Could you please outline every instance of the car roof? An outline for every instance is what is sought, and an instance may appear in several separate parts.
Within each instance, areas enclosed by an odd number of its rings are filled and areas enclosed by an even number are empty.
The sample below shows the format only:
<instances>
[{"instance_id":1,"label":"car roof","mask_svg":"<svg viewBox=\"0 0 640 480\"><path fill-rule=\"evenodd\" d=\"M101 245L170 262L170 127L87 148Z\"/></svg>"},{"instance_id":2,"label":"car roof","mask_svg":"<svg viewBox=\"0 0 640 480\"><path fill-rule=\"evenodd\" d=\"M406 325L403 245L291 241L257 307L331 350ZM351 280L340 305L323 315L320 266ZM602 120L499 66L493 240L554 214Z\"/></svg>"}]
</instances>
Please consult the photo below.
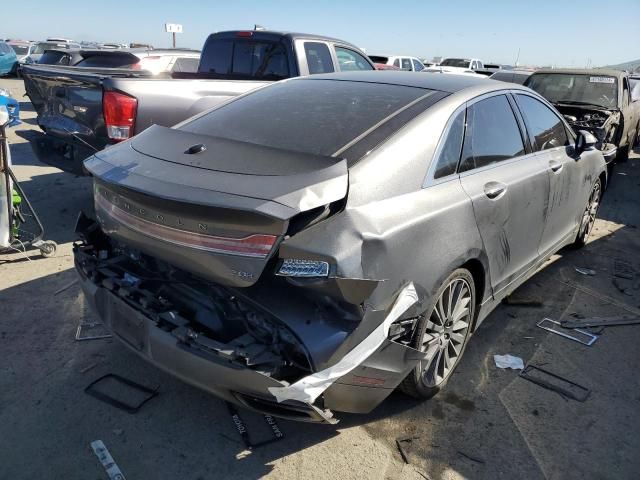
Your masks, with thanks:
<instances>
[{"instance_id":1,"label":"car roof","mask_svg":"<svg viewBox=\"0 0 640 480\"><path fill-rule=\"evenodd\" d=\"M627 73L619 70L607 69L581 69L576 68L572 69L541 69L534 72L533 74L564 74L583 75L606 76L612 76L621 79L627 76Z\"/></svg>"},{"instance_id":2,"label":"car roof","mask_svg":"<svg viewBox=\"0 0 640 480\"><path fill-rule=\"evenodd\" d=\"M352 43L344 40L326 36L311 34L294 32L282 31L260 30L232 30L230 31L224 31L213 33L212 36L236 36L237 32L244 31L252 32L256 38L274 36L278 36L287 37L291 39L311 39L339 43L349 45L353 45Z\"/></svg>"},{"instance_id":3,"label":"car roof","mask_svg":"<svg viewBox=\"0 0 640 480\"><path fill-rule=\"evenodd\" d=\"M395 70L382 71L361 71L320 74L304 77L299 77L299 80L314 80L325 79L330 80L353 81L386 84L435 90L450 93L454 93L471 87L488 86L487 91L504 88L503 83L489 80L487 77L451 74L427 73L419 73Z\"/></svg>"}]
</instances>

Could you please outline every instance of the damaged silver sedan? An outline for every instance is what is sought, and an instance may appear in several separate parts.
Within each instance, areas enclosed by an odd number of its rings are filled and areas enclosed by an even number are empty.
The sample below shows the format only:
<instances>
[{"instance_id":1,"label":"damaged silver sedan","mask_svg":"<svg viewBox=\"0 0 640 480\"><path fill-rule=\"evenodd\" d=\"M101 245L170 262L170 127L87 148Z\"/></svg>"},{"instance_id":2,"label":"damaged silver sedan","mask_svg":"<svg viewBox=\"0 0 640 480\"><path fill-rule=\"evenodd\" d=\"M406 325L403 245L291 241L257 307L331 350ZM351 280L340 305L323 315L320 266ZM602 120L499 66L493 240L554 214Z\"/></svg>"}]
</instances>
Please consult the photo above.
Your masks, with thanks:
<instances>
[{"instance_id":1,"label":"damaged silver sedan","mask_svg":"<svg viewBox=\"0 0 640 480\"><path fill-rule=\"evenodd\" d=\"M84 163L93 176L97 222L81 215L77 228L82 241L75 245L75 261L86 296L105 323L122 342L156 366L223 399L269 414L302 421L335 422L332 411L367 413L398 387L418 398L430 398L443 387L460 360L471 334L502 298L531 276L544 260L566 244L585 245L606 183L605 161L588 131L575 134L548 102L525 87L469 77L419 75L403 72L357 72L323 75L280 82L238 98L171 128L154 126L130 140L94 155Z\"/></svg>"}]
</instances>

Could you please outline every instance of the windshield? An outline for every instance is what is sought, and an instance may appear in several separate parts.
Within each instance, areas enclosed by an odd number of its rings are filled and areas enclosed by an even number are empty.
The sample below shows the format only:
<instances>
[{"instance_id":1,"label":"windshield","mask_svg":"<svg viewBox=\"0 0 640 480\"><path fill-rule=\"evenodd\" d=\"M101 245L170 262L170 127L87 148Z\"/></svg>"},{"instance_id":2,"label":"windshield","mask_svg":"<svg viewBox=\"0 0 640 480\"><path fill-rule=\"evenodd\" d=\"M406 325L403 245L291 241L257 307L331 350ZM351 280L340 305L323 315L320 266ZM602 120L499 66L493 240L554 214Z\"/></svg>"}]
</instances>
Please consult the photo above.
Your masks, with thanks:
<instances>
[{"instance_id":1,"label":"windshield","mask_svg":"<svg viewBox=\"0 0 640 480\"><path fill-rule=\"evenodd\" d=\"M26 55L28 52L28 46L16 45L10 45L13 50L15 51L16 55Z\"/></svg>"},{"instance_id":2,"label":"windshield","mask_svg":"<svg viewBox=\"0 0 640 480\"><path fill-rule=\"evenodd\" d=\"M617 81L616 77L584 74L562 74L551 73L549 74L534 74L529 78L527 86L531 88L553 103L559 103L595 105L607 108L617 108Z\"/></svg>"},{"instance_id":3,"label":"windshield","mask_svg":"<svg viewBox=\"0 0 640 480\"><path fill-rule=\"evenodd\" d=\"M42 42L37 44L34 48L32 52L32 54L43 54L45 50L51 49L62 48L66 48L66 45L57 43Z\"/></svg>"},{"instance_id":4,"label":"windshield","mask_svg":"<svg viewBox=\"0 0 640 480\"><path fill-rule=\"evenodd\" d=\"M231 102L183 125L180 129L195 133L241 141L288 150L327 156L331 155L382 120L414 100L434 92L425 89L393 85L362 82L305 79L274 84Z\"/></svg>"},{"instance_id":5,"label":"windshield","mask_svg":"<svg viewBox=\"0 0 640 480\"><path fill-rule=\"evenodd\" d=\"M440 66L445 66L463 68L469 68L470 60L466 59L454 58L448 58L443 60L440 64Z\"/></svg>"}]
</instances>

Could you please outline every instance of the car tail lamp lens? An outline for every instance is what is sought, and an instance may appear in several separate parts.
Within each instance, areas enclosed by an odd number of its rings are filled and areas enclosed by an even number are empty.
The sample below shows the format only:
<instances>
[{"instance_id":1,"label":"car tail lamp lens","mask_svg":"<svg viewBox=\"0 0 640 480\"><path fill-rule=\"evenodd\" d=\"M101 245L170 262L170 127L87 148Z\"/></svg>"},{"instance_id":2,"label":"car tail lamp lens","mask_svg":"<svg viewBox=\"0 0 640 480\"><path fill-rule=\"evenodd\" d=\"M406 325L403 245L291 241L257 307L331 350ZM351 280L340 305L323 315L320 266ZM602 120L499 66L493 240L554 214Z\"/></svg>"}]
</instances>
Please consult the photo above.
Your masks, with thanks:
<instances>
[{"instance_id":1,"label":"car tail lamp lens","mask_svg":"<svg viewBox=\"0 0 640 480\"><path fill-rule=\"evenodd\" d=\"M237 37L249 37L253 36L253 32L251 31L240 31L236 32L236 34Z\"/></svg>"},{"instance_id":2,"label":"car tail lamp lens","mask_svg":"<svg viewBox=\"0 0 640 480\"><path fill-rule=\"evenodd\" d=\"M137 99L128 95L122 93L111 91L105 91L103 97L103 112L108 136L111 140L118 141L126 140L133 136L135 119L137 110Z\"/></svg>"},{"instance_id":3,"label":"car tail lamp lens","mask_svg":"<svg viewBox=\"0 0 640 480\"><path fill-rule=\"evenodd\" d=\"M202 234L170 227L153 222L133 215L111 202L96 190L94 199L96 210L107 215L121 224L144 235L174 244L205 251L249 257L266 258L271 251L278 237L272 235L254 234L241 238L224 237Z\"/></svg>"},{"instance_id":4,"label":"car tail lamp lens","mask_svg":"<svg viewBox=\"0 0 640 480\"><path fill-rule=\"evenodd\" d=\"M295 259L285 259L280 267L278 271L278 275L296 277L327 277L329 273L329 263L322 261L318 261Z\"/></svg>"}]
</instances>

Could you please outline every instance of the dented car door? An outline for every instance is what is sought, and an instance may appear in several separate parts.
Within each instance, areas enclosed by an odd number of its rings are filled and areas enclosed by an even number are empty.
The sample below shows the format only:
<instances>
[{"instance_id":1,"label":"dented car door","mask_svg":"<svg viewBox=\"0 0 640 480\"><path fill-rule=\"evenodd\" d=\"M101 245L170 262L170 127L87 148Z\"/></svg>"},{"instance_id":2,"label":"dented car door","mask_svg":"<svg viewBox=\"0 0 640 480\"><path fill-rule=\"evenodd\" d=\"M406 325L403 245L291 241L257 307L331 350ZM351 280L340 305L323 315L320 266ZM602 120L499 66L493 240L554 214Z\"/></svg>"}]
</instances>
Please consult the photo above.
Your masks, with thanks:
<instances>
[{"instance_id":1,"label":"dented car door","mask_svg":"<svg viewBox=\"0 0 640 480\"><path fill-rule=\"evenodd\" d=\"M529 151L510 103L505 95L495 95L482 98L468 105L466 127L460 166L460 178L462 186L473 202L474 212L488 258L490 269L490 280L495 294L507 286L528 270L538 257L538 249L543 230L549 182L546 166L539 157Z\"/></svg>"},{"instance_id":2,"label":"dented car door","mask_svg":"<svg viewBox=\"0 0 640 480\"><path fill-rule=\"evenodd\" d=\"M547 205L544 212L546 219L539 250L543 254L553 249L571 235L575 235L575 230L594 179L589 175L583 175L589 171L583 167L578 158L574 158L573 139L562 119L546 105L532 96L518 93L514 96L525 123L533 149L543 162L548 170L550 185Z\"/></svg>"}]
</instances>

